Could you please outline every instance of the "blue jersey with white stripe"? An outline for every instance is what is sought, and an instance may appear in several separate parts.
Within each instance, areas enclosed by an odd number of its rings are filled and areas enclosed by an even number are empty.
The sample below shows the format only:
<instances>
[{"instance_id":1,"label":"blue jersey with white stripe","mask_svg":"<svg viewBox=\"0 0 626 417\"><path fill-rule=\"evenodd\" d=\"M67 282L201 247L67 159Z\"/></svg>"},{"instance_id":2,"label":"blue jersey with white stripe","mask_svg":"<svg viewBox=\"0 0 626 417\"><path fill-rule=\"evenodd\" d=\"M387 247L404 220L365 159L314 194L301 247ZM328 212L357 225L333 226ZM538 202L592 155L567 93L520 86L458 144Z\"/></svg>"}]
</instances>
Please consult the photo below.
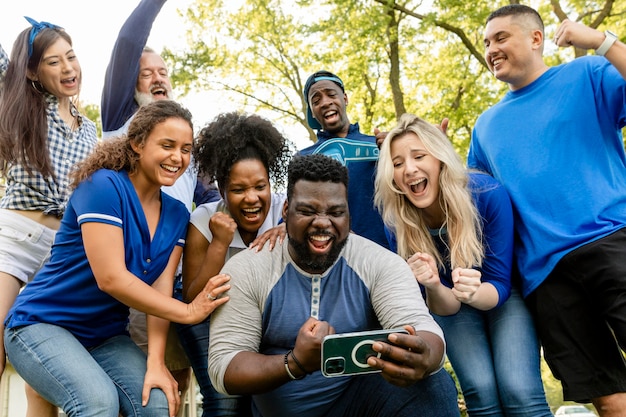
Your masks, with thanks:
<instances>
[{"instance_id":1,"label":"blue jersey with white stripe","mask_svg":"<svg viewBox=\"0 0 626 417\"><path fill-rule=\"evenodd\" d=\"M18 297L7 319L7 328L38 323L56 324L68 330L85 346L96 346L111 337L127 333L128 307L99 289L88 262L82 239L81 225L90 222L104 223L119 227L123 230L125 261L128 270L150 286L162 274L176 245L183 246L189 217L189 213L182 203L163 193L161 214L156 231L152 239L140 201L126 171L119 172L103 169L94 173L91 178L81 183L72 194L52 249L49 261L22 292Z\"/></svg>"}]
</instances>

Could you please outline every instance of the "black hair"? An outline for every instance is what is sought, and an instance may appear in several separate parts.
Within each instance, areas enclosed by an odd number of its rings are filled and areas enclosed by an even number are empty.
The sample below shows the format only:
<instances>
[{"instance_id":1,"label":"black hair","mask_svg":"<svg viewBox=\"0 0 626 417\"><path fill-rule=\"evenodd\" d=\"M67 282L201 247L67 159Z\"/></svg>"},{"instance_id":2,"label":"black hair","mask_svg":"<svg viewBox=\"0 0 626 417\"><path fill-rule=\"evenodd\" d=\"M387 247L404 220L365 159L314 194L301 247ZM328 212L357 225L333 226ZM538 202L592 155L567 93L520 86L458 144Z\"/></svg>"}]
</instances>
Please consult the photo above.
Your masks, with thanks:
<instances>
[{"instance_id":1,"label":"black hair","mask_svg":"<svg viewBox=\"0 0 626 417\"><path fill-rule=\"evenodd\" d=\"M288 165L292 155L290 143L276 128L270 121L256 114L246 114L235 112L221 113L211 122L202 129L196 141L195 157L200 175L211 182L216 181L222 195L228 182L232 166L240 160L253 159L261 161L267 171L272 184L276 189L285 186Z\"/></svg>"},{"instance_id":2,"label":"black hair","mask_svg":"<svg viewBox=\"0 0 626 417\"><path fill-rule=\"evenodd\" d=\"M292 197L295 185L297 181L302 180L316 182L324 182L343 183L347 191L348 185L348 172L347 168L335 159L322 154L312 154L308 155L299 155L294 157L289 165L289 171L287 191L287 199Z\"/></svg>"},{"instance_id":3,"label":"black hair","mask_svg":"<svg viewBox=\"0 0 626 417\"><path fill-rule=\"evenodd\" d=\"M519 4L509 4L498 9L491 13L487 18L486 23L487 23L496 18L502 17L513 16L527 16L532 18L538 24L540 29L544 32L544 26L542 18L536 10L528 6Z\"/></svg>"}]
</instances>

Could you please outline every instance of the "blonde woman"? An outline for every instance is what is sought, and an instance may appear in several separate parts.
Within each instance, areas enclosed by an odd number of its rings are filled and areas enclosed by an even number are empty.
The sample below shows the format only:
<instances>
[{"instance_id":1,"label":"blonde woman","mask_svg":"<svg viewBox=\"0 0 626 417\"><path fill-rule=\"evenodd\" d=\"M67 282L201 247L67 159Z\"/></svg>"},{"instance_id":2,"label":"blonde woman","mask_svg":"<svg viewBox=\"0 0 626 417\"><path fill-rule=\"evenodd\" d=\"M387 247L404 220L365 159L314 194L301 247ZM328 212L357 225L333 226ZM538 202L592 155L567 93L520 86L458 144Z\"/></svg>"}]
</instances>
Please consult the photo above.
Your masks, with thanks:
<instances>
[{"instance_id":1,"label":"blonde woman","mask_svg":"<svg viewBox=\"0 0 626 417\"><path fill-rule=\"evenodd\" d=\"M413 115L405 114L389 133L381 146L375 185L375 202L388 229L391 247L406 259L422 289L431 312L444 331L447 343L447 354L458 378L471 416L551 416L543 388L539 366L539 347L532 320L518 291L512 287L513 253L513 218L510 200L504 188L487 174L468 172L446 136L435 126Z\"/></svg>"}]
</instances>

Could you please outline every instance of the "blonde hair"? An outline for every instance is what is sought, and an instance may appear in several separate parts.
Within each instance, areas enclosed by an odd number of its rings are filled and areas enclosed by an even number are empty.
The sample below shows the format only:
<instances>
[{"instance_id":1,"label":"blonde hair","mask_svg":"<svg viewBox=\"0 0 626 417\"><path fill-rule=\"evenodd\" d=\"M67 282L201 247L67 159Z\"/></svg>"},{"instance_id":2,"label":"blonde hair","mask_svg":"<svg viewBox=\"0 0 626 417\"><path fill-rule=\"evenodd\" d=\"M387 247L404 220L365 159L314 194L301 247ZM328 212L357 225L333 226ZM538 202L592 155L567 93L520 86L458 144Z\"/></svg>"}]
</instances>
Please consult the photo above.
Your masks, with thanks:
<instances>
[{"instance_id":1,"label":"blonde hair","mask_svg":"<svg viewBox=\"0 0 626 417\"><path fill-rule=\"evenodd\" d=\"M482 241L482 224L468 187L468 175L463 163L446 136L435 126L412 114L404 114L396 126L388 134L381 146L375 182L375 203L383 218L384 223L395 232L398 245L398 254L406 259L416 252L423 252L432 255L437 261L439 266L445 267L448 261L452 268L458 267L469 268L481 265L485 251ZM435 242L423 217L423 210L414 206L394 182L394 169L391 153L391 142L411 132L418 136L429 153L441 162L441 171L439 177L440 194L438 200L444 216L444 222L441 229L447 228L450 259L443 259L435 246Z\"/></svg>"}]
</instances>

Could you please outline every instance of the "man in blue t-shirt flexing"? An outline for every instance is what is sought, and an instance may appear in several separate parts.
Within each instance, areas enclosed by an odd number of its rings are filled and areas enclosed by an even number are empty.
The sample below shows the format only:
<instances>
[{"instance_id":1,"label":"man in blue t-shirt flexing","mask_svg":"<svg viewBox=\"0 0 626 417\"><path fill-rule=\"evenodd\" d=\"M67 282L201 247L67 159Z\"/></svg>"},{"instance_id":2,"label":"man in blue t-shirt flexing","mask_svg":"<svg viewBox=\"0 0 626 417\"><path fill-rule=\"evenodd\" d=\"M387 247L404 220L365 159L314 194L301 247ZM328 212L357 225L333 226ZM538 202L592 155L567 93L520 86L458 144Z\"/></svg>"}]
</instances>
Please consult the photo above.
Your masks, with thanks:
<instances>
[{"instance_id":1,"label":"man in blue t-shirt flexing","mask_svg":"<svg viewBox=\"0 0 626 417\"><path fill-rule=\"evenodd\" d=\"M585 56L555 67L546 66L542 56L545 36L542 19L534 9L520 5L507 5L488 16L484 39L486 62L497 79L507 83L510 90L501 101L483 113L476 122L468 157L468 166L483 170L494 176L509 192L513 206L516 236L515 255L522 279L522 291L534 316L546 359L554 375L562 381L565 400L593 403L602 416L623 416L626 409L626 365L622 352L626 345L626 184L626 157L621 130L626 124L626 47L611 31L602 32L565 19L556 31L554 40L557 46L595 50L597 56Z\"/></svg>"}]
</instances>

